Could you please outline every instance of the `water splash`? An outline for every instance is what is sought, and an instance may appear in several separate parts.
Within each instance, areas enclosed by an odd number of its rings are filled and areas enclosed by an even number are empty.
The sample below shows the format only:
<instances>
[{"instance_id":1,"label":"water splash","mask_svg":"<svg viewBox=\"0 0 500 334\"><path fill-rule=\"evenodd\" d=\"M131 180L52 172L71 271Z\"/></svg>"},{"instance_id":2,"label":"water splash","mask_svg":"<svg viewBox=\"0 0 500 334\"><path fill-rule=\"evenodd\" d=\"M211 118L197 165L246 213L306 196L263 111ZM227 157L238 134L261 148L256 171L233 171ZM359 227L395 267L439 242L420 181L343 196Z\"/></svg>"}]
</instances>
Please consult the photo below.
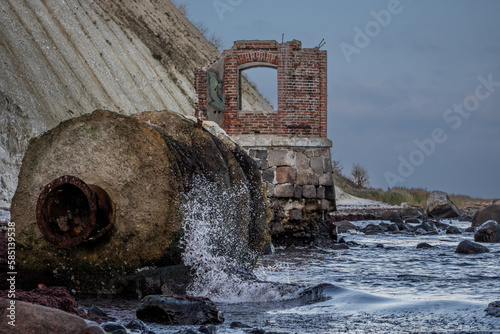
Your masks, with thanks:
<instances>
[{"instance_id":1,"label":"water splash","mask_svg":"<svg viewBox=\"0 0 500 334\"><path fill-rule=\"evenodd\" d=\"M250 216L246 211L250 206L242 206L242 202L249 201L247 185L237 184L223 188L216 183L199 177L192 182L195 186L186 196L182 206L184 235L182 241L184 249L183 256L183 261L186 265L191 266L194 272L193 282L188 289L188 293L197 296L207 297L215 301L228 303L270 301L295 298L298 287L259 281L250 271L257 256L248 246L248 223L240 220Z\"/></svg>"}]
</instances>

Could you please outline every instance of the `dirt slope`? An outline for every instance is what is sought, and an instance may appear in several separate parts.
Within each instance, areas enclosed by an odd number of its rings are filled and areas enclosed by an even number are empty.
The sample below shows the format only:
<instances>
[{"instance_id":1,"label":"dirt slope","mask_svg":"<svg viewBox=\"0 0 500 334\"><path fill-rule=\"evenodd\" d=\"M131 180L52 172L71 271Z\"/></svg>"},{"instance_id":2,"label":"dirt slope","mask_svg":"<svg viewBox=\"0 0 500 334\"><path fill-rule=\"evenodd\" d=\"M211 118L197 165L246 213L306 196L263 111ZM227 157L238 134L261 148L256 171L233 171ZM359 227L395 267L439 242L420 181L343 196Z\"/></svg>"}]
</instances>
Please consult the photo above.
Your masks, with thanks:
<instances>
[{"instance_id":1,"label":"dirt slope","mask_svg":"<svg viewBox=\"0 0 500 334\"><path fill-rule=\"evenodd\" d=\"M28 141L35 136L56 126L61 121L100 109L108 109L127 115L142 111L168 109L187 115L193 114L195 97L193 82L193 69L198 66L205 66L220 54L169 0L156 1L152 0L64 0L1 0L0 5L0 207L8 207L17 184L17 176Z\"/></svg>"}]
</instances>

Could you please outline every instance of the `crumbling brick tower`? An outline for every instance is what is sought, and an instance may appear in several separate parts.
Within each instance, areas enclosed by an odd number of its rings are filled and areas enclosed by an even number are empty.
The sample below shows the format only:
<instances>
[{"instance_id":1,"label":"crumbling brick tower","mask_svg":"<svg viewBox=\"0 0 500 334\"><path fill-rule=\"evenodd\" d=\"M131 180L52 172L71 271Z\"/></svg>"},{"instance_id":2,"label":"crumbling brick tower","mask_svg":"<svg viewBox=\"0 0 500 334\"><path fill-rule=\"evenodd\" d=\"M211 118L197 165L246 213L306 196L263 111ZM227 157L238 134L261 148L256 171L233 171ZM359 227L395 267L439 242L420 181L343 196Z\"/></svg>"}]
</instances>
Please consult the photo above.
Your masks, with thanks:
<instances>
[{"instance_id":1,"label":"crumbling brick tower","mask_svg":"<svg viewBox=\"0 0 500 334\"><path fill-rule=\"evenodd\" d=\"M274 215L272 223L273 240L279 244L308 244L314 241L319 226L326 218L326 212L335 210L335 197L330 150L332 143L327 137L327 53L319 48L306 49L301 47L301 42L295 40L281 44L275 41L236 41L232 48L223 52L221 57L208 67L195 69L195 83L198 95L196 114L201 119L215 121L234 139L241 144L258 163L262 172L263 180L267 183L269 200ZM278 106L276 111L241 111L241 71L253 67L269 67L277 69L278 79Z\"/></svg>"}]
</instances>

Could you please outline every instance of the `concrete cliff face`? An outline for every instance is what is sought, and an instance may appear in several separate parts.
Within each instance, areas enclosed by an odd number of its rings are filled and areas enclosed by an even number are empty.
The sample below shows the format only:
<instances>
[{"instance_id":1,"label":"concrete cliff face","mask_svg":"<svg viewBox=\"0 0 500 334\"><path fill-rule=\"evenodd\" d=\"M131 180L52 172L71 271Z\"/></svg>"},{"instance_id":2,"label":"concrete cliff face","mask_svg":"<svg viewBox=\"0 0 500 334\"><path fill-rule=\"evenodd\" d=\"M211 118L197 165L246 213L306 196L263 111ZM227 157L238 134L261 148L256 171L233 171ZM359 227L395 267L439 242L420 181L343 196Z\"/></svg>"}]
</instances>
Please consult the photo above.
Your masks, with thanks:
<instances>
[{"instance_id":1,"label":"concrete cliff face","mask_svg":"<svg viewBox=\"0 0 500 334\"><path fill-rule=\"evenodd\" d=\"M17 185L17 176L23 155L31 138L54 127L62 121L99 109L108 109L127 115L148 110L169 109L188 116L194 113L193 69L198 66L204 66L218 56L218 52L170 1L69 0L65 1L5 0L0 3L0 207L8 207Z\"/></svg>"}]
</instances>

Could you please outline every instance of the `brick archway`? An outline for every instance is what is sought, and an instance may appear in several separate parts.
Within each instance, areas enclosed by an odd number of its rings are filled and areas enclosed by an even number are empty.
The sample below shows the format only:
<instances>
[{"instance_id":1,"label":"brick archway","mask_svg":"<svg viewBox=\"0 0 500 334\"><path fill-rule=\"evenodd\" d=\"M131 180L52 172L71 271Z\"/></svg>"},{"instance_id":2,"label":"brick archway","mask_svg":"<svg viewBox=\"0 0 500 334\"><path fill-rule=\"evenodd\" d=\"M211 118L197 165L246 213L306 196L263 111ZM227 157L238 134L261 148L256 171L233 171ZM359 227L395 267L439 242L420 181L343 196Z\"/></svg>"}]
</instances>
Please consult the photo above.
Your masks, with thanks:
<instances>
[{"instance_id":1,"label":"brick archway","mask_svg":"<svg viewBox=\"0 0 500 334\"><path fill-rule=\"evenodd\" d=\"M281 44L275 41L236 41L232 48L223 52L220 60L207 68L196 70L196 83L199 99L196 112L198 117L205 119L212 115L207 96L207 73L217 67L223 90L220 98L223 105L217 112L220 116L216 119L229 135L261 134L283 136L321 137L326 138L327 91L327 59L326 52L318 48L306 49L302 48L301 42L295 40ZM249 113L240 110L240 70L257 66L274 67L278 72L278 107L276 113L268 114L255 112Z\"/></svg>"}]
</instances>

